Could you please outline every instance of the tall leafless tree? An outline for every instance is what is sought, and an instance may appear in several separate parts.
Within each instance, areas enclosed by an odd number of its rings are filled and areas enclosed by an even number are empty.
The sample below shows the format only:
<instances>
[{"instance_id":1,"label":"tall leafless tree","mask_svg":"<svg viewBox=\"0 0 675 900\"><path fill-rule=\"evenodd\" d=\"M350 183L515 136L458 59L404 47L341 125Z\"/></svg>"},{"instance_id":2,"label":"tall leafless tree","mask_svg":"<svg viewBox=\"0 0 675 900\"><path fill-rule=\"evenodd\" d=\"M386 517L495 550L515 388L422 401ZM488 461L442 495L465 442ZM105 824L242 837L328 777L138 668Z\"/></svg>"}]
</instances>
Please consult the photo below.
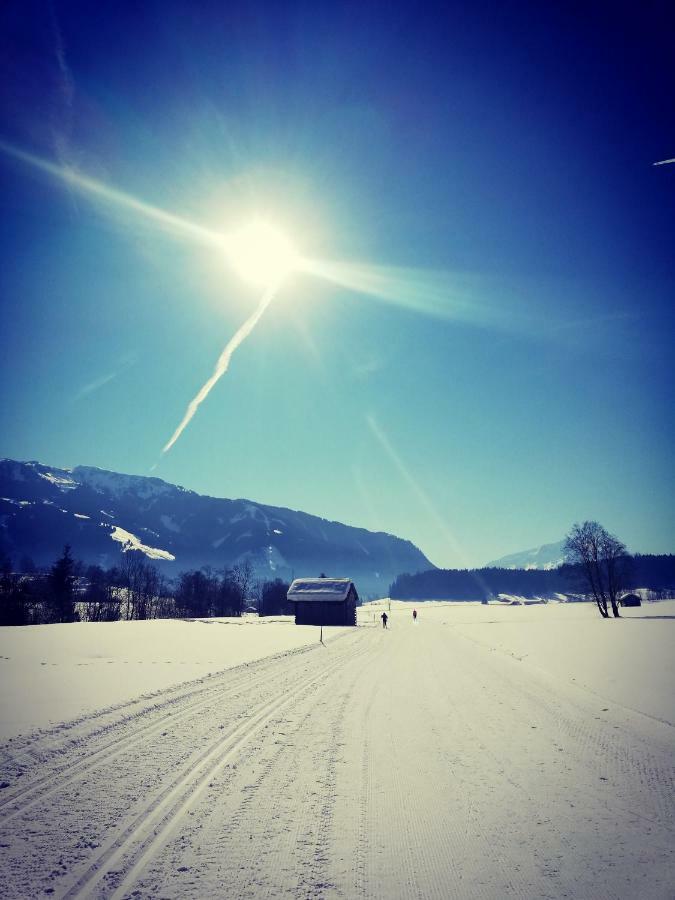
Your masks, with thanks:
<instances>
[{"instance_id":1,"label":"tall leafless tree","mask_svg":"<svg viewBox=\"0 0 675 900\"><path fill-rule=\"evenodd\" d=\"M630 569L630 556L624 544L596 521L586 521L581 524L575 523L566 537L564 548L568 562L579 567L586 585L588 593L592 595L603 618L608 618L610 606L614 617L619 617L619 595L627 586Z\"/></svg>"},{"instance_id":2,"label":"tall leafless tree","mask_svg":"<svg viewBox=\"0 0 675 900\"><path fill-rule=\"evenodd\" d=\"M232 569L232 577L241 595L242 605L244 607L251 598L255 574L253 565L250 558L246 557L240 562L234 565Z\"/></svg>"}]
</instances>

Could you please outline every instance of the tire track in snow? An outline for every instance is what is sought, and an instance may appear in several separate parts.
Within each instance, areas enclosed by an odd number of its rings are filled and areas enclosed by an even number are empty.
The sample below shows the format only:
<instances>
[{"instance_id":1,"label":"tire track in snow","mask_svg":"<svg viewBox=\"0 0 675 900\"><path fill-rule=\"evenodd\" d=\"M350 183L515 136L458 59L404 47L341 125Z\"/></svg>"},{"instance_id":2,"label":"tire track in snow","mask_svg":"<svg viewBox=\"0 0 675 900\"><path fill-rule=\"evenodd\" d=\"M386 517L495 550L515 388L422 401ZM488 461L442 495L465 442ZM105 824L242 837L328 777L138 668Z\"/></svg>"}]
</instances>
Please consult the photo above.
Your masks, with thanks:
<instances>
[{"instance_id":1,"label":"tire track in snow","mask_svg":"<svg viewBox=\"0 0 675 900\"><path fill-rule=\"evenodd\" d=\"M339 853L341 833L336 834L335 809L337 785L345 766L346 722L345 711L351 707L356 691L378 655L371 648L324 678L313 694L304 695L261 733L255 758L240 759L237 769L215 783L194 808L195 816L152 862L136 886L144 897L169 894L173 897L234 896L238 898L293 897L353 897L353 891L342 892L343 879L335 877L335 854ZM167 872L175 873L169 882Z\"/></svg>"},{"instance_id":2,"label":"tire track in snow","mask_svg":"<svg viewBox=\"0 0 675 900\"><path fill-rule=\"evenodd\" d=\"M645 861L632 850L630 834L639 834L645 826L635 827L646 806L669 789L670 771L662 756L655 785L646 788L639 774L640 758L652 756L648 743L641 736L602 720L583 692L557 683L507 656L491 653L489 646L472 641L451 640L450 647L463 661L463 668L479 673L484 685L469 719L465 716L465 728L474 732L482 754L492 761L490 767L503 784L499 789L500 805L513 809L513 829L531 840L532 862L523 869L520 881L539 897L558 897L562 895L603 897L668 896L654 891L654 887L636 889L610 880L615 857L634 856L636 865L628 877L648 871L639 865ZM672 870L672 845L656 832L649 846L655 872ZM665 822L647 819L653 825L672 829L672 812L666 812ZM493 856L505 860L497 842L491 837ZM509 801L508 786L516 791ZM555 819L546 813L554 808ZM664 876L651 875L652 881Z\"/></svg>"},{"instance_id":3,"label":"tire track in snow","mask_svg":"<svg viewBox=\"0 0 675 900\"><path fill-rule=\"evenodd\" d=\"M349 684L338 705L331 701L330 713L333 719L325 748L325 760L322 784L323 790L318 812L317 832L314 841L306 843L307 856L300 864L302 878L293 894L296 899L315 898L319 900L327 895L335 897L336 887L328 875L332 843L333 813L336 797L338 753L343 744L346 710L353 697L355 683L364 676L361 671L352 671L350 675ZM372 665L375 660L371 654L365 665Z\"/></svg>"},{"instance_id":4,"label":"tire track in snow","mask_svg":"<svg viewBox=\"0 0 675 900\"><path fill-rule=\"evenodd\" d=\"M514 697L522 697L546 718L555 720L558 734L557 752L574 754L597 772L597 780L610 784L596 786L595 792L599 802L608 798L607 786L613 787L611 798L615 807L675 832L675 768L672 763L672 753L658 753L646 737L636 732L632 725L646 723L649 729L658 731L672 746L675 729L660 720L637 713L630 716L629 723L613 724L611 719L598 715L617 707L613 702L597 698L596 693L578 685L567 685L564 697L547 689L551 680L537 668L529 670L530 678L523 677L520 664L508 654L490 654L486 646L460 633L463 639L484 651L485 664L502 683L507 683ZM617 798L630 788L634 791L639 785L642 803L647 802L652 807L648 814L638 812L628 798L622 802ZM599 702L607 705L600 709Z\"/></svg>"},{"instance_id":5,"label":"tire track in snow","mask_svg":"<svg viewBox=\"0 0 675 900\"><path fill-rule=\"evenodd\" d=\"M405 662L403 681L410 691L403 701L414 708L413 730L403 745L400 723L388 719L390 755L388 778L392 786L393 819L397 824L397 849L403 843L404 877L397 887L398 896L412 900L431 898L442 900L449 896L484 898L493 896L483 885L462 880L462 859L466 851L466 835L470 803L464 790L465 786L457 776L450 779L450 791L444 792L444 783L429 783L452 751L452 743L461 740L463 753L472 753L468 733L463 727L458 729L456 717L444 721L438 706L438 687L447 677L447 671L439 677L435 667L439 651L429 647L430 640L438 645L436 636L409 630L408 634L399 635L399 640L407 644L398 650L396 661L398 669L403 668L402 657ZM507 877L508 896L521 896ZM399 693L402 689L400 682L395 685ZM424 734L424 746L418 739Z\"/></svg>"},{"instance_id":6,"label":"tire track in snow","mask_svg":"<svg viewBox=\"0 0 675 900\"><path fill-rule=\"evenodd\" d=\"M370 729L372 721L371 715L377 694L376 687L378 683L374 680L371 685L370 695L364 710L362 723L363 737L363 746L360 775L360 794L357 837L355 852L354 888L357 896L364 898L368 896L367 887L369 880L369 855L365 853L372 833L371 823L372 819L373 796L372 758Z\"/></svg>"},{"instance_id":7,"label":"tire track in snow","mask_svg":"<svg viewBox=\"0 0 675 900\"><path fill-rule=\"evenodd\" d=\"M357 645L318 675L313 674L291 690L284 690L251 713L248 720L209 746L173 779L168 781L159 795L153 797L136 812L131 820L121 823L113 840L107 842L89 863L87 868L62 896L68 898L84 895L88 896L102 887L105 895L112 888L111 896L116 899L127 895L146 867L169 839L176 824L201 795L210 781L234 755L256 736L271 719L302 694L315 686L336 670L341 669L354 658L364 653L365 649ZM114 876L122 872L121 880ZM105 878L107 882L104 888L101 884Z\"/></svg>"},{"instance_id":8,"label":"tire track in snow","mask_svg":"<svg viewBox=\"0 0 675 900\"><path fill-rule=\"evenodd\" d=\"M155 701L152 705L72 741L73 746L85 745L83 759L52 768L48 774L31 779L30 783L0 799L0 814L2 827L18 816L23 815L36 805L72 784L79 778L93 770L111 762L121 754L138 746L167 726L174 727L215 702L222 702L250 683L252 677L262 674L281 659L286 659L292 655L300 658L292 660L302 666L303 656L311 647L303 648L232 668L217 674L218 683L202 686L203 679L186 690L184 684L161 693L159 701ZM115 737L103 746L91 751L89 742L102 738L110 732L128 727L133 729L131 733ZM55 748L48 743L42 754L38 747L30 751L42 767L45 763L38 754L48 757L52 754L64 755L67 747ZM114 708L115 713L136 706L139 701L134 700ZM171 710L158 717L157 713L164 707L180 706L188 703L185 709ZM76 726L80 726L83 720L77 720ZM339 635L332 640L337 640L345 635ZM164 694L171 694L162 700ZM100 713L91 717L97 719ZM149 721L141 722L147 716Z\"/></svg>"},{"instance_id":9,"label":"tire track in snow","mask_svg":"<svg viewBox=\"0 0 675 900\"><path fill-rule=\"evenodd\" d=\"M192 873L178 890L172 883L171 896L213 896L217 894L245 898L289 896L304 897L341 896L326 874L331 853L336 775L343 747L344 709L352 695L354 684L372 663L373 655L367 647L363 654L354 657L325 677L313 695L301 697L281 720L269 724L270 733L262 736L263 757L251 762L246 773L240 774L242 765L228 783L216 786L221 795L237 795L236 780L242 778L246 782L239 790L246 795L242 801L221 800L216 796L202 799L192 837L178 837L139 885L144 896L162 891L162 873L170 869ZM196 854L191 843L200 841ZM206 832L206 841L196 835ZM337 702L341 692L345 692L342 701ZM309 762L301 754L310 754Z\"/></svg>"},{"instance_id":10,"label":"tire track in snow","mask_svg":"<svg viewBox=\"0 0 675 900\"><path fill-rule=\"evenodd\" d=\"M468 757L468 746L481 760L480 766L463 768L461 773L462 789L468 797L466 816L461 827L463 833L456 843L461 849L471 845L476 858L485 860L485 872L477 872L472 883L464 882L461 893L471 897L516 897L526 899L533 896L547 898L547 884L537 882L536 873L521 872L510 864L509 851L491 810L490 805L510 808L532 800L527 790L509 770L509 760L503 748L509 727L494 693L494 682L488 679L480 666L470 665L466 659L458 659L456 644L450 651L456 661L452 690L441 698L446 715L436 715L440 720L451 719L464 740L464 755ZM438 668L445 653L432 653L432 679L438 681L448 676ZM454 699L463 696L472 698L469 706ZM488 799L492 795L499 797L499 804ZM437 634L433 638L441 645L442 637ZM494 743L489 739L493 732L495 736Z\"/></svg>"}]
</instances>

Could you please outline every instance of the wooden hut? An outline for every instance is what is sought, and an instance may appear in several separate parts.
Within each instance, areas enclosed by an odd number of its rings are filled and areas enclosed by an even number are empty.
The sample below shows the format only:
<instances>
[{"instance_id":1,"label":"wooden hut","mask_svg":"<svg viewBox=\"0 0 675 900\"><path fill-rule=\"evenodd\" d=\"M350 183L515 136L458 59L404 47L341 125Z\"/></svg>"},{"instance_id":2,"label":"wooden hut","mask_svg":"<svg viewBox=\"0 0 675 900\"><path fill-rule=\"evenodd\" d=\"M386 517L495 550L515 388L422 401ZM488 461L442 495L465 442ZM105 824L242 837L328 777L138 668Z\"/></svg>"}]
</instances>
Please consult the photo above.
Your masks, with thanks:
<instances>
[{"instance_id":1,"label":"wooden hut","mask_svg":"<svg viewBox=\"0 0 675 900\"><path fill-rule=\"evenodd\" d=\"M619 602L620 606L625 607L641 607L641 600L640 596L634 593L629 593L620 598Z\"/></svg>"},{"instance_id":2,"label":"wooden hut","mask_svg":"<svg viewBox=\"0 0 675 900\"><path fill-rule=\"evenodd\" d=\"M295 623L299 625L323 625L356 626L356 608L358 601L358 595L354 584L351 580L344 578L302 578L293 580L287 594L287 599L295 605Z\"/></svg>"}]
</instances>

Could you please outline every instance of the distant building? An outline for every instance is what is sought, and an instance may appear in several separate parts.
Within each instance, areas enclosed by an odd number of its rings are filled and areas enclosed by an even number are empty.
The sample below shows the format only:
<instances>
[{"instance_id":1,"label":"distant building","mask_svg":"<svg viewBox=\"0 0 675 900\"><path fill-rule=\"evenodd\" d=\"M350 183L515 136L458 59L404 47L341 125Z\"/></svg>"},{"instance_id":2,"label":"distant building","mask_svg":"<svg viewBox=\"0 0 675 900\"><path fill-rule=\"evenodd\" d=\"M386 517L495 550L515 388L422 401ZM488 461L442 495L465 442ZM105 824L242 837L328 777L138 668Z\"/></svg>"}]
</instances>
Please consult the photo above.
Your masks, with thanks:
<instances>
[{"instance_id":1,"label":"distant building","mask_svg":"<svg viewBox=\"0 0 675 900\"><path fill-rule=\"evenodd\" d=\"M356 625L356 608L359 599L354 583L346 578L322 578L295 579L288 590L287 597L295 606L295 623L299 625Z\"/></svg>"},{"instance_id":2,"label":"distant building","mask_svg":"<svg viewBox=\"0 0 675 900\"><path fill-rule=\"evenodd\" d=\"M641 600L640 596L634 593L630 593L620 598L619 602L620 606L627 607L641 607Z\"/></svg>"}]
</instances>

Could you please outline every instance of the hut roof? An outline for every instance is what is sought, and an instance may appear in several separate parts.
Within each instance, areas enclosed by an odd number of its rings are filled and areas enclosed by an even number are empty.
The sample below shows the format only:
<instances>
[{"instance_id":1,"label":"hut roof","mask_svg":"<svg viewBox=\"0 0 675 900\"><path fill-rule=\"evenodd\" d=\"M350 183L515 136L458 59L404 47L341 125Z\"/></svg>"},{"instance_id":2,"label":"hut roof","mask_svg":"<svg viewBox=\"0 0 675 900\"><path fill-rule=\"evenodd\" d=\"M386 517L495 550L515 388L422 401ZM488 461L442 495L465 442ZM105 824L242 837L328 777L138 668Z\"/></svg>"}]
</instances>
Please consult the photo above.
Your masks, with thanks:
<instances>
[{"instance_id":1,"label":"hut roof","mask_svg":"<svg viewBox=\"0 0 675 900\"><path fill-rule=\"evenodd\" d=\"M353 582L349 579L343 578L337 579L331 578L294 579L286 595L290 601L315 602L337 602L346 600Z\"/></svg>"}]
</instances>

